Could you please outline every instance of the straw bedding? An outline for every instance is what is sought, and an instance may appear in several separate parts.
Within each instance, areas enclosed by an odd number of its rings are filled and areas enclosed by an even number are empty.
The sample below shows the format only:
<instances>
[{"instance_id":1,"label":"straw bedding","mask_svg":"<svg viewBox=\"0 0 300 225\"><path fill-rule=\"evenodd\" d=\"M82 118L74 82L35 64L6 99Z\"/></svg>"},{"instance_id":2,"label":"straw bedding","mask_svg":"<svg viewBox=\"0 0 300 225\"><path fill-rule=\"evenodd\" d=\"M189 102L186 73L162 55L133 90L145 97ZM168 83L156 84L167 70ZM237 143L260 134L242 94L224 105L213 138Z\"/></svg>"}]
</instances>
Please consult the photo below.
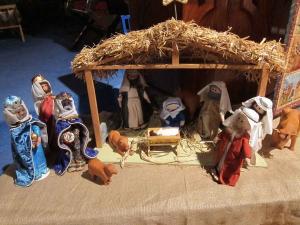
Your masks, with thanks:
<instances>
[{"instance_id":1,"label":"straw bedding","mask_svg":"<svg viewBox=\"0 0 300 225\"><path fill-rule=\"evenodd\" d=\"M274 72L280 72L284 70L285 62L285 54L281 42L271 41L266 42L265 39L260 43L241 38L229 31L224 32L220 32L207 28L199 26L193 22L184 22L179 20L171 19L151 27L147 29L129 32L128 34L118 34L106 40L91 48L87 47L83 48L81 52L77 54L72 63L72 68L75 73L79 74L86 66L96 65L127 64L171 63L172 46L172 42L176 42L179 49L181 62L198 63L225 63L238 64L267 65ZM102 71L98 76L107 76L111 75L112 71Z\"/></svg>"}]
</instances>

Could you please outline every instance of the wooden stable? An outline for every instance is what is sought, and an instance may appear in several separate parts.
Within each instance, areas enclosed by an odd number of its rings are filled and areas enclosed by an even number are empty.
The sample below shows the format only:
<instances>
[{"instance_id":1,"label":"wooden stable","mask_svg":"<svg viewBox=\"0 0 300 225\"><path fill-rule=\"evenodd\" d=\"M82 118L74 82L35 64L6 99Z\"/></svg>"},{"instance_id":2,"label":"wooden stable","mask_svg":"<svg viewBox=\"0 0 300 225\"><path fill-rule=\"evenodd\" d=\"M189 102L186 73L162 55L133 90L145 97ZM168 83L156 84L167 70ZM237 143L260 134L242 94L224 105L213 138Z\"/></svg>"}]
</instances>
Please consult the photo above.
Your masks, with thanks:
<instances>
[{"instance_id":1,"label":"wooden stable","mask_svg":"<svg viewBox=\"0 0 300 225\"><path fill-rule=\"evenodd\" d=\"M144 70L167 69L165 70L174 69L198 69L221 70L239 70L243 71L248 70L261 70L261 75L258 88L257 95L261 96L265 96L268 81L270 72L269 67L267 66L250 65L224 64L184 64L179 62L179 53L177 45L173 42L172 59L172 64L148 64L140 65L136 64L132 65L88 65L83 68L79 70L73 71L76 73L83 72L83 76L86 82L91 113L94 132L95 135L96 147L102 147L101 138L100 124L100 120L99 116L96 96L93 78L93 72L103 70L116 70L123 69L127 70L129 69ZM112 59L107 59L106 62L114 60Z\"/></svg>"}]
</instances>

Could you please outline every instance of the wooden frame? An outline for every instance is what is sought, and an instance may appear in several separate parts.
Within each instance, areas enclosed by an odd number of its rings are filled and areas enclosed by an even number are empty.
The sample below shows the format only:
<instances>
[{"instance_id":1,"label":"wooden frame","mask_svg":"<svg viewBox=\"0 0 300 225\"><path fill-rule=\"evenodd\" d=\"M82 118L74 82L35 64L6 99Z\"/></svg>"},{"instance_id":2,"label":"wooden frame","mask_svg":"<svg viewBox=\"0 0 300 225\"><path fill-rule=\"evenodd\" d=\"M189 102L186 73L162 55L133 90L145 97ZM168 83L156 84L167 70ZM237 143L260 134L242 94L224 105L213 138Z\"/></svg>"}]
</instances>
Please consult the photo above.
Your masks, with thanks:
<instances>
[{"instance_id":1,"label":"wooden frame","mask_svg":"<svg viewBox=\"0 0 300 225\"><path fill-rule=\"evenodd\" d=\"M179 64L179 53L178 48L176 43L173 43L172 60L172 64L159 64L127 65L93 65L87 66L79 70L73 71L76 73L84 71L84 80L85 78L87 88L93 127L95 135L96 147L102 147L101 139L100 124L96 95L94 86L94 82L92 76L92 71L106 70L131 69L142 70L149 69L153 70L158 69L199 69L238 70L261 70L262 72L258 88L257 95L265 96L267 86L270 72L268 66L248 65L224 64Z\"/></svg>"},{"instance_id":2,"label":"wooden frame","mask_svg":"<svg viewBox=\"0 0 300 225\"><path fill-rule=\"evenodd\" d=\"M0 30L9 29L13 29L18 28L19 30L22 41L23 42L25 42L25 39L21 24L18 23L18 20L15 15L15 18L16 24L4 26L0 26ZM14 4L10 4L12 5L4 5L0 6L0 11L17 10L16 5Z\"/></svg>"},{"instance_id":3,"label":"wooden frame","mask_svg":"<svg viewBox=\"0 0 300 225\"><path fill-rule=\"evenodd\" d=\"M273 115L278 116L284 107L296 107L300 105L300 3L298 0L294 0L291 7L290 17L289 21L288 28L286 35L285 40L287 55L287 61L285 71L281 74L279 79L276 84L274 101L275 103L273 110Z\"/></svg>"}]
</instances>

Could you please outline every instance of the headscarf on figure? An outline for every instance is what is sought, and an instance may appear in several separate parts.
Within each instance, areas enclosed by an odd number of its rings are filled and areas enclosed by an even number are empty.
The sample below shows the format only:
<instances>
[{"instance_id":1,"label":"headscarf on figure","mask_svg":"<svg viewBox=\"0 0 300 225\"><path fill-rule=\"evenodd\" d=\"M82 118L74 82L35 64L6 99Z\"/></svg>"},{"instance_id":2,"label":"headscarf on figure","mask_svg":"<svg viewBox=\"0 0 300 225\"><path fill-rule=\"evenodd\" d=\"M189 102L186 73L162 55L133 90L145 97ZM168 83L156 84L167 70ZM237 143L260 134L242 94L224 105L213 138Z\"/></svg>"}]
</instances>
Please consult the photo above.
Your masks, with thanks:
<instances>
[{"instance_id":1,"label":"headscarf on figure","mask_svg":"<svg viewBox=\"0 0 300 225\"><path fill-rule=\"evenodd\" d=\"M185 117L184 113L185 107L182 102L180 98L168 98L163 102L163 106L162 111L160 115L160 117L163 121L166 126L175 127L180 127L184 126L185 122Z\"/></svg>"},{"instance_id":2,"label":"headscarf on figure","mask_svg":"<svg viewBox=\"0 0 300 225\"><path fill-rule=\"evenodd\" d=\"M86 126L82 122L78 115L72 96L68 93L62 92L56 96L55 101L56 130L57 144L59 148L59 155L55 163L54 168L55 172L60 175L63 175L66 171L70 172L83 170L85 164L87 159L97 158L98 151L87 147L89 139L89 132Z\"/></svg>"},{"instance_id":3,"label":"headscarf on figure","mask_svg":"<svg viewBox=\"0 0 300 225\"><path fill-rule=\"evenodd\" d=\"M136 70L126 70L121 87L119 91L119 97L118 99L121 110L123 122L123 127L136 129L145 127L149 121L153 111L150 100L147 93L146 89L147 85L142 75Z\"/></svg>"},{"instance_id":4,"label":"headscarf on figure","mask_svg":"<svg viewBox=\"0 0 300 225\"><path fill-rule=\"evenodd\" d=\"M273 131L273 112L272 110L273 104L271 100L265 97L257 96L256 96L242 103L243 106L254 110L258 113L260 117L260 121L262 126L262 130L263 140L267 134L270 134L271 135Z\"/></svg>"},{"instance_id":5,"label":"headscarf on figure","mask_svg":"<svg viewBox=\"0 0 300 225\"><path fill-rule=\"evenodd\" d=\"M260 117L258 113L254 110L252 109L250 109L256 112L258 115L258 119L255 121L251 123L251 129L249 133L250 135L249 144L251 148L251 165L256 165L256 155L258 151L262 148L262 142L264 138L262 127L262 123L260 121ZM235 118L235 114L233 114L233 115L227 118L223 123L224 126L226 126ZM236 110L235 112L247 109L249 109L251 108L243 107L243 106Z\"/></svg>"},{"instance_id":6,"label":"headscarf on figure","mask_svg":"<svg viewBox=\"0 0 300 225\"><path fill-rule=\"evenodd\" d=\"M228 119L224 121L225 129L218 135L218 139L216 148L217 154L217 165L213 173L215 177L220 183L229 185L234 187L240 176L240 169L242 166L245 159L249 165L251 156L251 148L249 143L250 135L251 131L258 121L259 116L254 110L246 108L236 110L232 116Z\"/></svg>"},{"instance_id":7,"label":"headscarf on figure","mask_svg":"<svg viewBox=\"0 0 300 225\"><path fill-rule=\"evenodd\" d=\"M12 154L16 168L15 184L21 186L30 186L34 180L40 180L48 176L49 172L50 172L47 166L44 150L47 147L48 141L46 125L38 119L32 118L25 104L21 98L16 96L10 96L5 99L3 112L5 120L10 127L10 133L12 145Z\"/></svg>"},{"instance_id":8,"label":"headscarf on figure","mask_svg":"<svg viewBox=\"0 0 300 225\"><path fill-rule=\"evenodd\" d=\"M49 145L50 149L55 149L56 145L54 144L55 128L54 107L54 100L55 96L53 95L52 88L50 82L43 77L43 75L39 74L35 75L32 79L32 94L34 102L34 107L37 114L42 122L46 123L47 127L48 134L49 140Z\"/></svg>"},{"instance_id":9,"label":"headscarf on figure","mask_svg":"<svg viewBox=\"0 0 300 225\"><path fill-rule=\"evenodd\" d=\"M251 164L253 165L257 165L257 152L262 149L262 142L267 134L272 134L273 130L273 113L272 109L273 105L272 101L266 97L256 96L242 103L243 107L250 108L256 111L259 115L259 124L258 122L256 128L251 131L250 138L250 144L252 151Z\"/></svg>"},{"instance_id":10,"label":"headscarf on figure","mask_svg":"<svg viewBox=\"0 0 300 225\"><path fill-rule=\"evenodd\" d=\"M218 129L220 125L224 121L225 113L232 110L230 100L226 86L226 84L222 81L213 81L198 92L199 97L201 102L203 103L199 114L198 121L198 129L201 137L213 139L218 133Z\"/></svg>"}]
</instances>

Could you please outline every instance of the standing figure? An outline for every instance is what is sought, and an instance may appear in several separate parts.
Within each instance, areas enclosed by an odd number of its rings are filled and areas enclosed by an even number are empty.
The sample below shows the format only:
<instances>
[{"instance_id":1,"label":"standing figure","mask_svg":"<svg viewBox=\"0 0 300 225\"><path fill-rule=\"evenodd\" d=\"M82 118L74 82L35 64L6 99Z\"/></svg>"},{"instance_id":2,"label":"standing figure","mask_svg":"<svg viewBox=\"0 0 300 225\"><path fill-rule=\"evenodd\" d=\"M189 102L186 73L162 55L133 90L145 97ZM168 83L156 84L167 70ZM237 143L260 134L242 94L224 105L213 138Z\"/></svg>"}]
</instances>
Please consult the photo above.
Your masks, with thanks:
<instances>
[{"instance_id":1,"label":"standing figure","mask_svg":"<svg viewBox=\"0 0 300 225\"><path fill-rule=\"evenodd\" d=\"M259 117L259 122L254 130L253 128L250 135L250 144L252 151L251 163L254 165L256 164L256 154L262 147L262 142L266 135L269 134L271 135L273 131L273 113L272 109L273 105L272 101L266 97L256 96L242 103L243 107L246 107L254 110L258 113Z\"/></svg>"},{"instance_id":2,"label":"standing figure","mask_svg":"<svg viewBox=\"0 0 300 225\"><path fill-rule=\"evenodd\" d=\"M224 120L225 113L232 110L231 104L226 85L223 81L214 81L209 84L197 93L199 95L200 101L202 104L198 119L198 129L201 137L207 139L211 139L215 138L218 133L218 129L220 125Z\"/></svg>"},{"instance_id":3,"label":"standing figure","mask_svg":"<svg viewBox=\"0 0 300 225\"><path fill-rule=\"evenodd\" d=\"M10 128L10 133L12 145L12 154L16 168L15 184L21 186L30 186L34 180L40 180L48 176L49 172L50 172L47 166L44 150L47 147L48 141L46 125L39 120L34 118L30 115L26 106L21 98L16 96L10 96L6 98L4 105L4 117Z\"/></svg>"},{"instance_id":4,"label":"standing figure","mask_svg":"<svg viewBox=\"0 0 300 225\"><path fill-rule=\"evenodd\" d=\"M55 96L53 95L51 85L49 81L44 78L41 74L37 74L39 75L35 75L32 79L32 93L34 101L34 107L37 114L42 122L46 123L49 141L49 147L51 148L55 148L54 141L53 141L55 134L55 128L54 107L54 102Z\"/></svg>"},{"instance_id":5,"label":"standing figure","mask_svg":"<svg viewBox=\"0 0 300 225\"><path fill-rule=\"evenodd\" d=\"M242 110L240 109L236 110L229 120L225 120L223 124L227 127L218 135L217 148L216 146L217 156L217 166L212 172L215 177L220 183L225 184L232 186L235 186L239 178L240 174L240 169L242 166L245 159L248 165L250 163L251 153L251 148L249 144L250 135L249 134L251 130L253 124L258 121L258 114L252 109L245 108Z\"/></svg>"},{"instance_id":6,"label":"standing figure","mask_svg":"<svg viewBox=\"0 0 300 225\"><path fill-rule=\"evenodd\" d=\"M180 127L184 126L185 122L185 117L184 113L185 107L182 102L180 98L167 98L163 103L163 107L160 117L163 120L164 124L164 125L172 127Z\"/></svg>"},{"instance_id":7,"label":"standing figure","mask_svg":"<svg viewBox=\"0 0 300 225\"><path fill-rule=\"evenodd\" d=\"M123 127L128 128L137 129L146 127L146 126L149 121L153 111L150 100L146 91L147 86L141 74L136 70L129 70L125 73L122 85L119 91L119 97L118 99L121 110L123 122Z\"/></svg>"},{"instance_id":8,"label":"standing figure","mask_svg":"<svg viewBox=\"0 0 300 225\"><path fill-rule=\"evenodd\" d=\"M86 163L86 159L91 159L97 157L98 151L87 147L88 142L89 138L89 132L86 126L82 122L78 115L77 111L74 104L74 101L71 95L65 92L62 92L56 96L55 101L56 130L57 144L59 148L59 155L55 163L54 169L58 175L63 175L66 170L69 172L78 171L82 171Z\"/></svg>"}]
</instances>

